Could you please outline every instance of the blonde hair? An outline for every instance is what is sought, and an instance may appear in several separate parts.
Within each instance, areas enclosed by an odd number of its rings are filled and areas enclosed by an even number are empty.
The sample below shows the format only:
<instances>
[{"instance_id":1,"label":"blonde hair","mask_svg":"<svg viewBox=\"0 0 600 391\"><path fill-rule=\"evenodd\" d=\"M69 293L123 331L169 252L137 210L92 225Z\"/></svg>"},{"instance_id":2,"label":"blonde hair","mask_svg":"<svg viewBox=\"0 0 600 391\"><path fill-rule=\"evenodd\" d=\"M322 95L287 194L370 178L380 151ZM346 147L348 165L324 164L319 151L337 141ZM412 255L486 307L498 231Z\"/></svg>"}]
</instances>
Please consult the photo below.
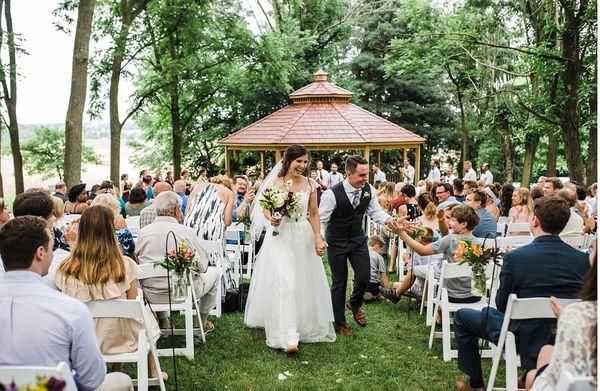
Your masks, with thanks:
<instances>
[{"instance_id":1,"label":"blonde hair","mask_svg":"<svg viewBox=\"0 0 600 391\"><path fill-rule=\"evenodd\" d=\"M58 197L54 196L51 196L53 203L53 214L57 220L59 220L63 217L64 213L64 204L63 200Z\"/></svg>"},{"instance_id":2,"label":"blonde hair","mask_svg":"<svg viewBox=\"0 0 600 391\"><path fill-rule=\"evenodd\" d=\"M107 193L102 194L98 194L94 199L91 204L91 206L100 205L107 207L113 213L114 217L113 222L117 222L119 219L121 211L121 206L117 199L115 195Z\"/></svg>"},{"instance_id":3,"label":"blonde hair","mask_svg":"<svg viewBox=\"0 0 600 391\"><path fill-rule=\"evenodd\" d=\"M226 187L231 190L232 186L231 180L226 176L224 175L217 175L219 176L212 177L210 181L213 183L220 184Z\"/></svg>"},{"instance_id":4,"label":"blonde hair","mask_svg":"<svg viewBox=\"0 0 600 391\"><path fill-rule=\"evenodd\" d=\"M381 236L377 235L372 235L368 240L368 246L373 247L378 244L382 246L383 248L385 245L385 243Z\"/></svg>"},{"instance_id":5,"label":"blonde hair","mask_svg":"<svg viewBox=\"0 0 600 391\"><path fill-rule=\"evenodd\" d=\"M517 206L526 206L531 214L533 207L533 203L531 195L529 189L525 187L521 187L515 190L519 195L521 199L521 203Z\"/></svg>"},{"instance_id":6,"label":"blonde hair","mask_svg":"<svg viewBox=\"0 0 600 391\"><path fill-rule=\"evenodd\" d=\"M382 196L388 199L388 200L392 200L396 198L395 189L395 183L393 182L386 182Z\"/></svg>"},{"instance_id":7,"label":"blonde hair","mask_svg":"<svg viewBox=\"0 0 600 391\"><path fill-rule=\"evenodd\" d=\"M63 278L72 277L88 285L105 284L109 281L120 283L125 280L125 264L115 232L114 220L112 211L103 205L95 205L84 210L79 221L79 228L77 241L71 253L62 263L58 269Z\"/></svg>"}]
</instances>

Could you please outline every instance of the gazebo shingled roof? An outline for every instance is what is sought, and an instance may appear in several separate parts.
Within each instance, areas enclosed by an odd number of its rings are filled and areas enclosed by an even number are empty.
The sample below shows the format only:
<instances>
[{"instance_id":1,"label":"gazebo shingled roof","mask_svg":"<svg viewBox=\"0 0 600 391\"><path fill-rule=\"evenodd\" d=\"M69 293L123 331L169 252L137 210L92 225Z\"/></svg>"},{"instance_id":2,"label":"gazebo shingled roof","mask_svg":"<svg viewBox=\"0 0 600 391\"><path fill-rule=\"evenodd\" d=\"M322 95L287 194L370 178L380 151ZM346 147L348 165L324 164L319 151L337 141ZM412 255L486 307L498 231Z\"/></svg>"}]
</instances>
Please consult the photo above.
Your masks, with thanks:
<instances>
[{"instance_id":1,"label":"gazebo shingled roof","mask_svg":"<svg viewBox=\"0 0 600 391\"><path fill-rule=\"evenodd\" d=\"M353 93L326 81L328 73L321 70L314 74L314 82L294 92L289 95L293 103L226 137L218 142L226 147L226 165L229 170L229 151L234 150L248 150L261 151L261 161L264 167L264 151L275 151L277 161L283 151L291 144L301 144L312 150L364 150L367 157L372 150L403 149L405 157L408 149L416 149L415 167L417 171L421 144L425 142L424 138L349 102Z\"/></svg>"}]
</instances>

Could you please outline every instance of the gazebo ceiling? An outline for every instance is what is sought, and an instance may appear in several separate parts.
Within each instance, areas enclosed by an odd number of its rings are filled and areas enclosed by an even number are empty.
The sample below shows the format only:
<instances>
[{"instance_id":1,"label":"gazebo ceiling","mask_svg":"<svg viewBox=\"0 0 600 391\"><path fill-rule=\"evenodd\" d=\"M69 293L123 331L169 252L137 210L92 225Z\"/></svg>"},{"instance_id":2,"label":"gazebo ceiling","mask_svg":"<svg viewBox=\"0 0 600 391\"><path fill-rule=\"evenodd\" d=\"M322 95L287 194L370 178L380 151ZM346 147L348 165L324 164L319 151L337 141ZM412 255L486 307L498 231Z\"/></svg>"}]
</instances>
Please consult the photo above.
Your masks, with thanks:
<instances>
[{"instance_id":1,"label":"gazebo ceiling","mask_svg":"<svg viewBox=\"0 0 600 391\"><path fill-rule=\"evenodd\" d=\"M292 144L317 145L343 148L345 146L398 146L417 145L425 142L424 138L353 104L349 103L352 93L327 81L327 73L319 71L315 73L314 82L290 94L293 103L246 127L220 140L220 144L231 147L256 147L262 149L285 147Z\"/></svg>"}]
</instances>

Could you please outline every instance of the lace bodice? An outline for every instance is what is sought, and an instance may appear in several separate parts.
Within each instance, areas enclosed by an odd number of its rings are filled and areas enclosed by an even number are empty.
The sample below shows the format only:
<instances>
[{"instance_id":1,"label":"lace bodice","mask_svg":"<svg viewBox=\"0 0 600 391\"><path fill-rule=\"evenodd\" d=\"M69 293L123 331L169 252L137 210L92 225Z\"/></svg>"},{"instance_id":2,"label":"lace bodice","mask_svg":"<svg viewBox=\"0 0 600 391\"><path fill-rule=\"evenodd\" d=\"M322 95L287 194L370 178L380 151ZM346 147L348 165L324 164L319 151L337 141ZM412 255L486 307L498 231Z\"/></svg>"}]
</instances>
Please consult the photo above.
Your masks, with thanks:
<instances>
[{"instance_id":1,"label":"lace bodice","mask_svg":"<svg viewBox=\"0 0 600 391\"><path fill-rule=\"evenodd\" d=\"M308 179L305 187L301 190L293 191L295 194L299 194L300 196L298 212L293 217L294 220L300 221L304 217L308 217L308 209L310 197L311 193L317 189L318 185L313 179L307 178ZM285 190L285 186L282 181L278 180L275 184L277 189Z\"/></svg>"},{"instance_id":2,"label":"lace bodice","mask_svg":"<svg viewBox=\"0 0 600 391\"><path fill-rule=\"evenodd\" d=\"M562 371L567 371L576 377L580 376L585 377L591 376L597 378L596 364L597 360L596 328L597 322L597 301L581 301L565 307L558 321L556 341L550 363L544 372L537 378L530 391L537 391L554 390L559 379Z\"/></svg>"}]
</instances>

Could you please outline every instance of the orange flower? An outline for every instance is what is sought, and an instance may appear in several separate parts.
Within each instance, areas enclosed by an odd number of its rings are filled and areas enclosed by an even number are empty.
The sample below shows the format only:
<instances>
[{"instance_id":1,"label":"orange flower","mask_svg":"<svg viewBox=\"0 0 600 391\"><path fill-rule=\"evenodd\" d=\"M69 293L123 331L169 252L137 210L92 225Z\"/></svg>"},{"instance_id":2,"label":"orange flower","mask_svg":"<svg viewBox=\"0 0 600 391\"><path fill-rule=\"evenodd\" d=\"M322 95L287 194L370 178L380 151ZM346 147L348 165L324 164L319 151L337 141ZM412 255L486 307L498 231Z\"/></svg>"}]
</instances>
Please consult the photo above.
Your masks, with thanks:
<instances>
[{"instance_id":1,"label":"orange flower","mask_svg":"<svg viewBox=\"0 0 600 391\"><path fill-rule=\"evenodd\" d=\"M460 261L461 261L464 255L466 248L465 242L463 242L461 241L458 246L457 248L454 256L455 260Z\"/></svg>"}]
</instances>

